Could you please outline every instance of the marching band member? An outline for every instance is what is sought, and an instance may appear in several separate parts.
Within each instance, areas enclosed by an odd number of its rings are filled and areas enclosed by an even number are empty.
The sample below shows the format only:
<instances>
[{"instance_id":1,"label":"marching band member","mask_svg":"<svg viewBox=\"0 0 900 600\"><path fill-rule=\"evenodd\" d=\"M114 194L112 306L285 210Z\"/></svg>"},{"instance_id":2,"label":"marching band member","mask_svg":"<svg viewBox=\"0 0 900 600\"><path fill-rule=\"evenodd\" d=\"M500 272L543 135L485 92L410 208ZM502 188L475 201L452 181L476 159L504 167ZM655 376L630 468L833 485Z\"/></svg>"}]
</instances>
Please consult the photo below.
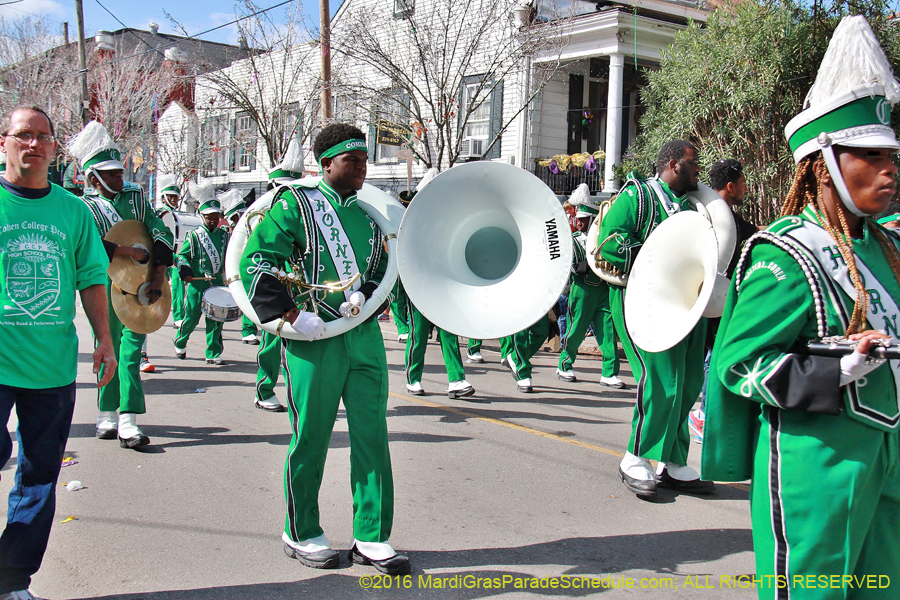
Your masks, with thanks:
<instances>
[{"instance_id":1,"label":"marching band member","mask_svg":"<svg viewBox=\"0 0 900 600\"><path fill-rule=\"evenodd\" d=\"M225 220L229 223L224 229L230 234L242 215L246 208L243 196L240 190L236 188L232 188L219 196ZM242 344L259 345L258 328L246 315L241 315L241 326Z\"/></svg>"},{"instance_id":2,"label":"marching band member","mask_svg":"<svg viewBox=\"0 0 900 600\"><path fill-rule=\"evenodd\" d=\"M282 338L263 330L261 343L257 356L257 363L258 367L255 390L254 407L272 412L286 412L287 408L280 402L275 393L275 387L278 381L279 373L283 370L281 357L282 345ZM296 139L292 139L280 163L270 170L268 176L269 180L267 193L264 197L269 196L272 200L266 205L270 207L275 198L275 188L301 178L304 170L302 149Z\"/></svg>"},{"instance_id":3,"label":"marching band member","mask_svg":"<svg viewBox=\"0 0 900 600\"><path fill-rule=\"evenodd\" d=\"M123 181L124 168L120 160L120 151L107 130L99 122L91 121L71 142L67 151L78 160L92 189L81 198L90 209L101 237L105 236L114 224L123 220L138 220L145 224L152 240L155 272L147 294L152 303L161 297L166 268L173 263L174 236L152 209L139 186ZM109 310L110 329L118 362L118 369L111 382L100 390L96 435L99 439L119 439L121 448L134 448L149 444L149 439L136 424L136 415L146 413L145 399L139 372L141 350L146 336L125 328L114 311L110 299ZM147 260L146 251L117 245L104 241L110 261L114 255L130 256L136 260ZM108 292L112 288L107 282Z\"/></svg>"},{"instance_id":4,"label":"marching band member","mask_svg":"<svg viewBox=\"0 0 900 600\"><path fill-rule=\"evenodd\" d=\"M610 285L601 279L588 267L586 251L587 232L593 219L598 215L598 209L591 205L588 185L581 183L568 202L576 208L574 223L576 230L573 234L573 260L566 316L567 330L564 344L560 354L557 375L560 379L569 382L577 381L573 368L579 346L583 341L590 325L594 323L594 334L602 353L602 369L600 381L602 385L623 390L626 384L618 378L619 364L617 353L617 342L609 300Z\"/></svg>"},{"instance_id":5,"label":"marching band member","mask_svg":"<svg viewBox=\"0 0 900 600\"><path fill-rule=\"evenodd\" d=\"M501 364L509 367L516 382L518 391L524 393L533 393L531 358L541 349L543 342L557 334L555 315L552 311L548 316L540 318L535 324L511 336L500 338Z\"/></svg>"},{"instance_id":6,"label":"marching band member","mask_svg":"<svg viewBox=\"0 0 900 600\"><path fill-rule=\"evenodd\" d=\"M404 574L410 572L410 559L396 552L388 542L393 522L393 488L386 418L388 387L387 363L381 331L374 318L361 323L343 334L323 339L325 322L352 315L351 307L361 307L377 287L386 269L382 234L356 202L356 192L362 188L366 176L367 154L364 133L346 124L330 124L321 130L314 143L314 152L324 176L314 188L296 184L278 189L273 207L251 232L240 263L241 278L252 304L262 323L281 317L312 341L284 340L283 355L287 374L288 404L293 433L285 466L287 513L283 538L286 555L314 568L336 568L341 560L329 543L319 523L318 495L329 443L339 404L343 398L349 428L354 537L349 559L358 564L371 564L384 574ZM317 305L306 305L301 313L288 291L272 272L296 254L313 284L352 280L358 273L360 277L348 290L316 293Z\"/></svg>"},{"instance_id":7,"label":"marching band member","mask_svg":"<svg viewBox=\"0 0 900 600\"><path fill-rule=\"evenodd\" d=\"M845 17L836 29L804 108L785 129L798 168L778 221L749 240L736 269L712 355L702 465L703 475L730 482L751 479L751 513L757 577L773 583L757 587L760 598L896 598L897 590L835 586L810 589L795 585L796 578L900 575L900 547L895 530L900 519L900 361L883 362L866 357L876 340L897 339L900 295L900 237L878 225L873 217L885 211L896 191L897 168L892 158L900 147L890 124L891 105L900 99L900 87L864 16ZM810 355L803 346L824 336L846 336L859 341L854 352L841 358Z\"/></svg>"},{"instance_id":8,"label":"marching band member","mask_svg":"<svg viewBox=\"0 0 900 600\"><path fill-rule=\"evenodd\" d=\"M199 323L203 293L212 286L223 286L224 258L228 240L228 232L218 226L222 213L220 201L215 197L212 184L198 185L190 183L190 194L199 202L198 211L204 222L200 227L189 232L177 255L177 264L181 279L186 283L185 304L185 317L174 340L176 358L186 359L186 345L190 335ZM223 323L206 317L206 364L223 365L221 354L223 350L222 335Z\"/></svg>"},{"instance_id":9,"label":"marching band member","mask_svg":"<svg viewBox=\"0 0 900 600\"><path fill-rule=\"evenodd\" d=\"M165 213L178 211L181 201L181 189L177 184L174 175L164 174L159 176L158 182L160 207L156 212L161 219ZM181 280L176 267L172 266L168 270L172 296L172 314L173 322L176 328L180 325L184 318L184 284Z\"/></svg>"},{"instance_id":10,"label":"marching band member","mask_svg":"<svg viewBox=\"0 0 900 600\"><path fill-rule=\"evenodd\" d=\"M405 356L406 388L411 395L425 395L421 380L424 370L426 347L432 327L436 328L449 383L447 393L449 398L454 399L472 396L476 391L465 379L465 372L460 351L458 336L435 326L407 298L408 318L410 332L406 343Z\"/></svg>"},{"instance_id":11,"label":"marching band member","mask_svg":"<svg viewBox=\"0 0 900 600\"><path fill-rule=\"evenodd\" d=\"M657 480L649 460L659 460L659 485L687 493L708 494L715 489L711 482L701 480L695 470L686 465L690 442L687 420L690 411L702 387L706 322L703 318L684 339L668 350L656 353L643 351L633 343L624 323L624 287L610 286L610 299L615 328L622 343L637 384L637 399L633 415L631 439L619 469L620 477L627 488L641 498L654 499L657 493ZM624 273L629 273L639 249L657 225L669 216L681 210L694 210L686 192L698 190L700 169L698 152L691 143L681 140L673 140L663 145L656 160L657 177L645 180L631 174L601 224L600 240L608 240L601 249L602 258Z\"/></svg>"}]
</instances>

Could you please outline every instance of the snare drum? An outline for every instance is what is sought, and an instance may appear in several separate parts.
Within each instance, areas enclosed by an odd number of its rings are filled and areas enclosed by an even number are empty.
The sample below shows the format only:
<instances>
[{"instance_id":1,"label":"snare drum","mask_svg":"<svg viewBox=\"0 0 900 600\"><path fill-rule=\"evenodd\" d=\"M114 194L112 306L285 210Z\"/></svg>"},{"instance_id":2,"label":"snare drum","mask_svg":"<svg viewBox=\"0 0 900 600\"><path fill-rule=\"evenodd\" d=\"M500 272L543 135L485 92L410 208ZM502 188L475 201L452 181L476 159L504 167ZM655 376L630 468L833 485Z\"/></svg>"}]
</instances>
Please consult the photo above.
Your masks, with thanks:
<instances>
[{"instance_id":1,"label":"snare drum","mask_svg":"<svg viewBox=\"0 0 900 600\"><path fill-rule=\"evenodd\" d=\"M205 316L213 320L221 322L228 322L240 319L242 314L229 289L223 286L213 286L204 291L201 302L201 310Z\"/></svg>"},{"instance_id":2,"label":"snare drum","mask_svg":"<svg viewBox=\"0 0 900 600\"><path fill-rule=\"evenodd\" d=\"M179 212L167 211L162 216L163 221L173 234L175 243L174 251L177 253L185 240L188 232L203 225L203 219L199 215Z\"/></svg>"}]
</instances>

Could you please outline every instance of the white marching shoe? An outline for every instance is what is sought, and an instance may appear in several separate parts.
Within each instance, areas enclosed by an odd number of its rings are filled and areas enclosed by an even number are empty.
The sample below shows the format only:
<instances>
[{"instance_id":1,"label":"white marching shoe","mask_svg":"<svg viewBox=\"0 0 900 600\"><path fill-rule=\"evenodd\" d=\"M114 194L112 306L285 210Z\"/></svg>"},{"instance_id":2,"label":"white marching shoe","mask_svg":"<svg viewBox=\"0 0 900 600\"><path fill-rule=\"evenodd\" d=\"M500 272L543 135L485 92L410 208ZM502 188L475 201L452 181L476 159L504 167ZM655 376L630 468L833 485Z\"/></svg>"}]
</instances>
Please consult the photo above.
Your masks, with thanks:
<instances>
[{"instance_id":1,"label":"white marching shoe","mask_svg":"<svg viewBox=\"0 0 900 600\"><path fill-rule=\"evenodd\" d=\"M474 352L472 353L467 353L467 362L475 364L481 364L485 362L480 352Z\"/></svg>"},{"instance_id":2,"label":"white marching shoe","mask_svg":"<svg viewBox=\"0 0 900 600\"><path fill-rule=\"evenodd\" d=\"M561 380L568 382L576 382L577 380L576 376L573 370L565 371L558 369L556 371L557 377Z\"/></svg>"},{"instance_id":3,"label":"white marching shoe","mask_svg":"<svg viewBox=\"0 0 900 600\"><path fill-rule=\"evenodd\" d=\"M616 389L624 389L626 386L626 384L616 376L607 377L601 376L600 381L602 385Z\"/></svg>"},{"instance_id":4,"label":"white marching shoe","mask_svg":"<svg viewBox=\"0 0 900 600\"><path fill-rule=\"evenodd\" d=\"M96 424L96 437L99 439L114 439L117 437L118 423L118 415L117 411L100 411Z\"/></svg>"},{"instance_id":5,"label":"white marching shoe","mask_svg":"<svg viewBox=\"0 0 900 600\"><path fill-rule=\"evenodd\" d=\"M259 345L260 343L259 338L254 334L250 334L242 337L242 343L252 345Z\"/></svg>"},{"instance_id":6,"label":"white marching shoe","mask_svg":"<svg viewBox=\"0 0 900 600\"><path fill-rule=\"evenodd\" d=\"M476 393L474 389L465 379L450 382L448 389L448 397L451 399L455 399L470 396Z\"/></svg>"},{"instance_id":7,"label":"white marching shoe","mask_svg":"<svg viewBox=\"0 0 900 600\"><path fill-rule=\"evenodd\" d=\"M406 384L406 388L409 393L413 395L420 396L425 394L424 390L420 382L415 382L411 384Z\"/></svg>"},{"instance_id":8,"label":"white marching shoe","mask_svg":"<svg viewBox=\"0 0 900 600\"><path fill-rule=\"evenodd\" d=\"M517 387L519 392L526 393L532 393L533 389L532 380L529 378L525 378L516 381Z\"/></svg>"},{"instance_id":9,"label":"white marching shoe","mask_svg":"<svg viewBox=\"0 0 900 600\"><path fill-rule=\"evenodd\" d=\"M150 444L149 439L138 427L136 423L136 413L120 413L118 423L118 436L121 447L131 449Z\"/></svg>"},{"instance_id":10,"label":"white marching shoe","mask_svg":"<svg viewBox=\"0 0 900 600\"><path fill-rule=\"evenodd\" d=\"M277 397L274 395L266 399L255 399L254 404L257 408L272 412L286 412L286 406L281 405Z\"/></svg>"}]
</instances>

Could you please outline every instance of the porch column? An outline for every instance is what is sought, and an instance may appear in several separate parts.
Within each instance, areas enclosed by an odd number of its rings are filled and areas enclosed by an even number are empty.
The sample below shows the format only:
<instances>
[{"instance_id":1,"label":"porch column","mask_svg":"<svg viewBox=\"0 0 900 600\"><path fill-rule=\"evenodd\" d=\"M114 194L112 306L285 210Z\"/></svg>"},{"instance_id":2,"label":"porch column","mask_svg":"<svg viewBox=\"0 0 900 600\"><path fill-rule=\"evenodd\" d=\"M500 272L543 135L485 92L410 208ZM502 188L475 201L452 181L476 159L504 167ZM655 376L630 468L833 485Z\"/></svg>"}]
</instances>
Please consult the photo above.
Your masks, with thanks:
<instances>
[{"instance_id":1,"label":"porch column","mask_svg":"<svg viewBox=\"0 0 900 600\"><path fill-rule=\"evenodd\" d=\"M621 143L623 108L622 104L623 92L624 53L614 53L609 56L610 60L607 111L606 143L605 148L606 155L605 164L604 191L610 192L618 189L619 182L614 178L613 165L621 164Z\"/></svg>"}]
</instances>

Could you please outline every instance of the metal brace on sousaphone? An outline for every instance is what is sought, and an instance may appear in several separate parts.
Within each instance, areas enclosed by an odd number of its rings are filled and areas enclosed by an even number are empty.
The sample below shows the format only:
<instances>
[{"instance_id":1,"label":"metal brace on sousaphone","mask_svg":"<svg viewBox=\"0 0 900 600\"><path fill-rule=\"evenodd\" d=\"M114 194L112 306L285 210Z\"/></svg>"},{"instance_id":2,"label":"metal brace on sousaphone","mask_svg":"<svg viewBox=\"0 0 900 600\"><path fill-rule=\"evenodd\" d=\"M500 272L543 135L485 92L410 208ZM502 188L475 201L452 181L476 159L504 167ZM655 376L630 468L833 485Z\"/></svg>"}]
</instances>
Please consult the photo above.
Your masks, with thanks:
<instances>
[{"instance_id":1,"label":"metal brace on sousaphone","mask_svg":"<svg viewBox=\"0 0 900 600\"><path fill-rule=\"evenodd\" d=\"M385 275L379 285L354 318L340 318L326 323L326 331L323 338L333 337L344 333L373 316L389 296L398 276L397 257L397 231L403 212L403 206L386 193L365 183L357 195L357 204L377 226L385 236L388 261ZM265 194L252 204L239 221L232 232L225 258L225 269L226 283L241 311L252 321L268 332L288 339L308 341L306 337L282 319L261 323L247 295L240 277L240 260L250 232L249 219L261 219L271 207L281 187ZM273 275L293 292L301 302L299 309L318 312L314 291L330 292L348 290L357 279L316 285L307 282L299 266L293 265L289 271L283 267L273 267ZM312 188L320 181L318 177L300 179L290 185Z\"/></svg>"}]
</instances>

